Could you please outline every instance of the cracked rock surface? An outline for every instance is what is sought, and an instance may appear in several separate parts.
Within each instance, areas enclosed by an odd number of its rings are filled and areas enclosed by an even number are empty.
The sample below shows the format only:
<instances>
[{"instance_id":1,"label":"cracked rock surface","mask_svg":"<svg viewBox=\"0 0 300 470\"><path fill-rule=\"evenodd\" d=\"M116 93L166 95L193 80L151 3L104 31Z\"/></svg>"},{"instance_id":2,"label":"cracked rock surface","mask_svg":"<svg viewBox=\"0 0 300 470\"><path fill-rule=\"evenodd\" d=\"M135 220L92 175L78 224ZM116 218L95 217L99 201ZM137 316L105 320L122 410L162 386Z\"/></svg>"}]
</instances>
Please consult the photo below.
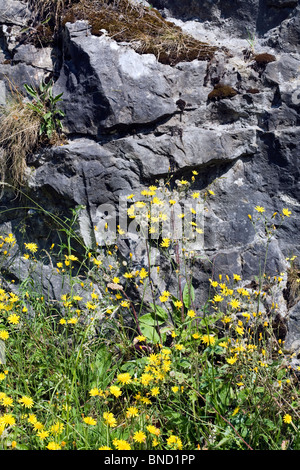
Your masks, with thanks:
<instances>
[{"instance_id":1,"label":"cracked rock surface","mask_svg":"<svg viewBox=\"0 0 300 470\"><path fill-rule=\"evenodd\" d=\"M49 210L64 213L79 204L85 206L80 229L85 242L92 244L94 237L93 230L99 206L106 204L117 205L120 198L132 193L138 193L144 184L153 184L157 178L166 178L170 170L177 179L197 169L198 175L192 190L204 190L209 186L216 195L208 200L205 218L204 255L211 263L199 261L193 283L197 292L197 301L206 300L207 274L239 273L247 284L256 274L265 252L265 234L255 232L248 218L256 206L263 206L270 215L285 208L292 210L292 217L286 219L269 247L266 266L269 276L288 271L286 258L300 253L299 115L300 95L300 56L299 52L300 12L297 1L266 0L238 1L236 9L228 0L186 1L153 0L152 4L186 32L219 48L211 61L181 62L173 67L159 63L152 54L139 55L127 44L119 44L106 35L92 36L87 22L66 23L61 49L43 48L18 43L18 33L31 17L25 2L0 0L0 105L4 105L9 93L7 77L21 87L25 83L36 84L51 71L55 77L54 94L63 93L62 108L66 114L63 125L69 143L41 151L28 159L28 192ZM294 307L289 321L289 308L281 295L279 314L288 321L289 346L293 349L300 343L297 320L299 306ZM39 215L33 214L28 224L29 235L42 247L50 243L49 229ZM218 83L230 86L236 91L235 96L208 99ZM14 219L1 215L1 223L16 229L22 216L16 213ZM13 195L7 190L2 199L2 206L18 206ZM276 60L260 65L254 56L265 53L273 55ZM174 282L166 264L166 287L170 288ZM141 246L136 242L131 248L141 254ZM185 101L184 109L178 108L178 99ZM123 244L123 253L126 258L126 248ZM254 41L249 40L249 30Z\"/></svg>"}]
</instances>

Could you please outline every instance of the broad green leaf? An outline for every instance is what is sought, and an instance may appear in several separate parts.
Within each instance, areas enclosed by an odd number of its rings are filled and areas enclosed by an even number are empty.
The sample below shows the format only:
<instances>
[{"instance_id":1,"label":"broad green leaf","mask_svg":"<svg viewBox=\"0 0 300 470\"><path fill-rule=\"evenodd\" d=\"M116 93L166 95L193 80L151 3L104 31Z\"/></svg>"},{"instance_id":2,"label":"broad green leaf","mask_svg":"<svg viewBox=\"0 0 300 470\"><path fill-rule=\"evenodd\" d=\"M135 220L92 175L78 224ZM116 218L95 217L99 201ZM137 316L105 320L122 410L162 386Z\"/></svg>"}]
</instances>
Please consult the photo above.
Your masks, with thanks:
<instances>
[{"instance_id":1,"label":"broad green leaf","mask_svg":"<svg viewBox=\"0 0 300 470\"><path fill-rule=\"evenodd\" d=\"M158 334L155 328L151 326L141 323L140 324L140 328L142 332L143 335L151 342L157 344L155 343L160 343L160 339Z\"/></svg>"},{"instance_id":2,"label":"broad green leaf","mask_svg":"<svg viewBox=\"0 0 300 470\"><path fill-rule=\"evenodd\" d=\"M153 310L154 314L156 314L156 318L159 320L166 321L168 320L168 314L165 310L165 309L160 306L155 305L152 303L150 303L150 305Z\"/></svg>"},{"instance_id":3,"label":"broad green leaf","mask_svg":"<svg viewBox=\"0 0 300 470\"><path fill-rule=\"evenodd\" d=\"M139 318L139 322L150 326L154 326L158 324L160 325L160 324L164 323L164 321L156 319L155 318L153 313L147 313Z\"/></svg>"},{"instance_id":4,"label":"broad green leaf","mask_svg":"<svg viewBox=\"0 0 300 470\"><path fill-rule=\"evenodd\" d=\"M35 89L29 85L28 84L24 84L24 87L28 94L30 94L33 98L37 98L38 96L38 95Z\"/></svg>"},{"instance_id":5,"label":"broad green leaf","mask_svg":"<svg viewBox=\"0 0 300 470\"><path fill-rule=\"evenodd\" d=\"M194 289L192 285L188 283L186 283L183 290L183 302L186 308L189 309L191 306L192 302L194 302L195 298L195 293Z\"/></svg>"}]
</instances>

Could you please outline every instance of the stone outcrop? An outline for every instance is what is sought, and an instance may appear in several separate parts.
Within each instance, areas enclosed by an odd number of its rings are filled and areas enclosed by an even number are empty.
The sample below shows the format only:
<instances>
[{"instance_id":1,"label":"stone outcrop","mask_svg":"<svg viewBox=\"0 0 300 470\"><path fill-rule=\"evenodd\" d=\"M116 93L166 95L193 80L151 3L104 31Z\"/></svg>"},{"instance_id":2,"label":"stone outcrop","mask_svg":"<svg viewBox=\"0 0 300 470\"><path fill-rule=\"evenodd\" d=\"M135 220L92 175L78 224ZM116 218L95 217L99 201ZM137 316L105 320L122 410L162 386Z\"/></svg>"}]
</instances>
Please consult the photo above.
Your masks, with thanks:
<instances>
[{"instance_id":1,"label":"stone outcrop","mask_svg":"<svg viewBox=\"0 0 300 470\"><path fill-rule=\"evenodd\" d=\"M205 0L201 2L194 0L153 0L152 5L157 8L165 9L167 14L186 20L196 20L202 22L209 22L217 27L221 27L229 32L233 32L242 37L247 37L247 32L261 35L278 26L285 20L291 16L298 5L298 0L237 0L234 5L230 0Z\"/></svg>"},{"instance_id":2,"label":"stone outcrop","mask_svg":"<svg viewBox=\"0 0 300 470\"><path fill-rule=\"evenodd\" d=\"M258 273L259 262L264 256L266 246L263 229L256 234L247 216L254 213L254 206L263 206L269 215L288 207L293 216L286 218L269 247L266 266L268 274L275 275L288 269L287 258L300 252L299 117L300 94L299 9L296 1L238 1L235 9L227 0L194 1L153 0L153 6L160 8L189 34L219 47L211 61L181 62L173 67L159 63L152 54L138 54L127 44L119 44L105 34L96 37L92 35L88 23L82 21L65 25L61 49L42 48L18 43L17 34L30 18L25 2L0 0L0 104L4 105L9 93L9 79L21 87L25 83L36 84L52 71L55 77L54 94L63 93L61 107L66 115L62 123L69 143L42 150L28 158L28 193L49 210L64 213L79 204L85 207L80 220L81 235L87 244L93 244L95 237L93 227L97 221L99 205L108 204L117 205L119 200L172 172L175 178L188 175L195 169L199 173L192 190L203 190L209 186L216 195L208 200L205 218L204 255L197 263L193 282L199 303L206 299L207 273L239 273L247 284ZM38 213L31 215L27 232L44 248L52 241L46 223ZM216 85L231 87L236 93L219 95L216 100L208 98ZM24 215L23 209L7 222L7 215L1 215L1 222L16 228ZM166 287L171 287L174 280L163 257L156 260L166 271ZM2 198L2 206L18 206L14 196L7 191ZM279 315L288 319L289 310L281 295ZM269 54L276 58L263 64L254 58L259 54ZM294 307L289 324L289 331L293 330L299 308ZM131 250L141 254L143 250L138 242L132 242ZM124 243L119 246L124 257L129 253ZM256 35L255 41L249 41L248 31ZM290 331L290 347L297 340ZM178 99L185 103L183 107L178 106Z\"/></svg>"}]
</instances>

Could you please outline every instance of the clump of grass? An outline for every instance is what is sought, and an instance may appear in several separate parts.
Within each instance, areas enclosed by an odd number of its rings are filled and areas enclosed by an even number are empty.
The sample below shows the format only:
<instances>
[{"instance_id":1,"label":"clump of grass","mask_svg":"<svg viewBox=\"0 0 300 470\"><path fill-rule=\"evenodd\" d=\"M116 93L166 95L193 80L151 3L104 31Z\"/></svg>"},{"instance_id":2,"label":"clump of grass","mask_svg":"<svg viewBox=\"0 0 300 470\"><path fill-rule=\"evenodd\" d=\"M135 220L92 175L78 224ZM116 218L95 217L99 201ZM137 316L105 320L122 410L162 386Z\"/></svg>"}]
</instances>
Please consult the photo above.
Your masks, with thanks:
<instances>
[{"instance_id":1,"label":"clump of grass","mask_svg":"<svg viewBox=\"0 0 300 470\"><path fill-rule=\"evenodd\" d=\"M6 180L12 182L14 186L22 186L24 182L24 175L26 167L26 156L30 153L37 147L39 140L40 118L36 112L30 108L24 100L24 96L14 89L11 97L7 104L1 111L0 143L1 159L1 181Z\"/></svg>"},{"instance_id":2,"label":"clump of grass","mask_svg":"<svg viewBox=\"0 0 300 470\"><path fill-rule=\"evenodd\" d=\"M288 307L290 308L297 303L300 299L300 268L294 261L294 259L292 259L291 267L288 269L287 276L287 285L285 295L286 300L287 298Z\"/></svg>"},{"instance_id":3,"label":"clump of grass","mask_svg":"<svg viewBox=\"0 0 300 470\"><path fill-rule=\"evenodd\" d=\"M72 3L72 0L29 0L28 5L35 17L34 22L38 22L47 20L51 20L52 26L57 27L60 23L60 16L65 6Z\"/></svg>"},{"instance_id":4,"label":"clump of grass","mask_svg":"<svg viewBox=\"0 0 300 470\"><path fill-rule=\"evenodd\" d=\"M186 34L177 26L170 22L166 21L156 9L144 7L143 5L134 3L129 0L86 0L82 1L60 0L30 0L29 5L34 15L33 25L24 32L27 41L31 42L38 46L44 46L51 45L58 36L62 26L67 22L73 22L77 20L86 20L90 23L92 35L103 35L102 29L105 29L109 35L117 41L129 43L138 53L152 53L157 57L158 61L165 64L174 65L181 61L208 60L212 58L217 48L205 42L201 42Z\"/></svg>"},{"instance_id":5,"label":"clump of grass","mask_svg":"<svg viewBox=\"0 0 300 470\"><path fill-rule=\"evenodd\" d=\"M2 116L0 134L1 182L11 183L16 189L23 185L26 167L26 158L29 154L34 152L38 146L48 144L53 145L64 140L61 134L62 125L61 119L65 114L56 106L60 100L62 93L54 97L52 94L53 81L51 80L46 83L42 82L38 90L26 84L23 86L32 100L28 101L15 87L11 86L11 94L5 107L1 110Z\"/></svg>"},{"instance_id":6,"label":"clump of grass","mask_svg":"<svg viewBox=\"0 0 300 470\"><path fill-rule=\"evenodd\" d=\"M174 65L181 61L191 61L195 59L204 60L210 59L213 55L216 48L204 42L199 41L186 34L178 27L164 19L157 10L146 8L140 5L133 4L128 0L86 0L82 2L74 2L67 8L63 17L63 23L70 22L77 20L88 20L91 26L92 34L97 35L103 34L101 30L105 29L112 38L119 42L125 42L130 44L138 53L151 53L155 55L160 62L165 64Z\"/></svg>"}]
</instances>

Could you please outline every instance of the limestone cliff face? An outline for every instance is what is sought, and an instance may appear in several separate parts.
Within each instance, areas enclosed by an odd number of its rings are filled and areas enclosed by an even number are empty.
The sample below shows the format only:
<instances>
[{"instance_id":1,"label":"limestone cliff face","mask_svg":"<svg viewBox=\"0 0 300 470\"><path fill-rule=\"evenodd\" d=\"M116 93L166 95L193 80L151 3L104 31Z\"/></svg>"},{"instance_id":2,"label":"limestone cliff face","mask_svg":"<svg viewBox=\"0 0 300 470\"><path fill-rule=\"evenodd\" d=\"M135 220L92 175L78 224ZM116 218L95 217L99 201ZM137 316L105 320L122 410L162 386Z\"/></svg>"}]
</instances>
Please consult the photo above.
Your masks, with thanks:
<instances>
[{"instance_id":1,"label":"limestone cliff face","mask_svg":"<svg viewBox=\"0 0 300 470\"><path fill-rule=\"evenodd\" d=\"M194 280L199 302L206 298L207 270L216 274L234 272L249 282L258 272L258 264L265 250L264 233L256 234L248 218L256 206L263 206L269 215L288 207L293 215L286 219L269 247L266 270L271 276L288 270L286 258L300 253L299 215L300 209L299 156L300 56L299 52L300 12L298 2L293 0L237 1L217 0L197 1L153 0L153 5L190 35L218 47L212 59L178 63L174 66L161 64L152 54L139 54L128 44L118 43L107 35L93 36L88 22L66 23L60 46L38 48L31 44L23 44L17 39L21 29L30 23L30 13L25 2L0 0L0 105L4 105L9 96L8 78L20 87L25 83L38 84L49 72L55 76L54 94L63 93L62 107L66 115L63 124L68 143L43 150L28 158L28 190L30 195L49 210L64 213L79 204L85 206L81 219L81 235L88 244L94 241L93 229L102 204L118 204L119 200L160 178L165 178L171 170L176 177L186 176L194 169L199 173L192 190L203 190L209 186L216 195L208 201L205 219L204 255L198 263ZM50 243L49 228L38 213L26 213L28 235L43 247ZM300 339L293 325L297 325L299 308L294 307L287 342L291 348ZM20 212L13 217L1 214L1 226L16 229L24 213ZM280 290L277 294L281 317L288 317L288 307ZM6 190L1 205L8 207L18 206L18 201ZM236 91L230 95L211 93L225 85ZM159 262L166 270L166 287L172 283L172 276L162 258ZM137 240L129 247L137 253L143 253ZM259 61L258 54L269 54L273 60ZM119 247L126 258L127 253L125 243ZM182 110L178 105L179 99L186 103ZM204 262L204 258L209 258L212 264Z\"/></svg>"}]
</instances>

